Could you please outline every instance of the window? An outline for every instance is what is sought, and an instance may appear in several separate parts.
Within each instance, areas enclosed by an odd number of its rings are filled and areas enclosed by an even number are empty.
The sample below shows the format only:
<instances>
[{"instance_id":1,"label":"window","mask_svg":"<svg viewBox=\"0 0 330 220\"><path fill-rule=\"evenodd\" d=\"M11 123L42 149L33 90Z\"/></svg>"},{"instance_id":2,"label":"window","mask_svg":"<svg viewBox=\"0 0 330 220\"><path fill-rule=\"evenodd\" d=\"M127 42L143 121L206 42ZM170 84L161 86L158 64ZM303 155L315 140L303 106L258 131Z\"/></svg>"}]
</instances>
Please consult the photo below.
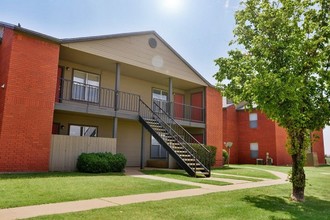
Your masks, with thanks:
<instances>
[{"instance_id":1,"label":"window","mask_svg":"<svg viewBox=\"0 0 330 220\"><path fill-rule=\"evenodd\" d=\"M250 143L250 157L253 158L258 158L258 143Z\"/></svg>"},{"instance_id":2,"label":"window","mask_svg":"<svg viewBox=\"0 0 330 220\"><path fill-rule=\"evenodd\" d=\"M158 108L154 103L153 105L153 111L158 112L160 112L159 108L163 109L163 110L168 112L168 110L169 110L167 105L168 97L168 92L163 90L157 89L153 89L152 97L153 101L154 102L159 106Z\"/></svg>"},{"instance_id":3,"label":"window","mask_svg":"<svg viewBox=\"0 0 330 220\"><path fill-rule=\"evenodd\" d=\"M257 113L250 113L249 118L249 123L250 121L249 125L250 123L250 128L257 128L258 124L258 120Z\"/></svg>"},{"instance_id":4,"label":"window","mask_svg":"<svg viewBox=\"0 0 330 220\"><path fill-rule=\"evenodd\" d=\"M74 70L73 76L72 95L72 99L97 103L99 102L99 94L100 76L95 74L85 72L77 70Z\"/></svg>"},{"instance_id":5,"label":"window","mask_svg":"<svg viewBox=\"0 0 330 220\"><path fill-rule=\"evenodd\" d=\"M151 159L166 159L167 157L167 153L166 151L154 137L152 137L151 144Z\"/></svg>"},{"instance_id":6,"label":"window","mask_svg":"<svg viewBox=\"0 0 330 220\"><path fill-rule=\"evenodd\" d=\"M79 136L96 137L97 135L97 127L87 126L74 125L70 125L69 130L69 135L72 136Z\"/></svg>"}]
</instances>

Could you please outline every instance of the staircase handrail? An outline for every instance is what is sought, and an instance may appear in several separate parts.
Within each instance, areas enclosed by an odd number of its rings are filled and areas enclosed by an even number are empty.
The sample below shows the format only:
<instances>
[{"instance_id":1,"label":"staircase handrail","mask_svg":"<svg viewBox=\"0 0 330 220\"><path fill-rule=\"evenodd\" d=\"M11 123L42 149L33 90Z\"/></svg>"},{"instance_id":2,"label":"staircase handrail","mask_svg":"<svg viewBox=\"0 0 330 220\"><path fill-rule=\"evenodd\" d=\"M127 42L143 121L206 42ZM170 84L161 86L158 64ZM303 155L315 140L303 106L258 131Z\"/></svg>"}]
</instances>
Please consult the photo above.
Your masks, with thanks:
<instances>
[{"instance_id":1,"label":"staircase handrail","mask_svg":"<svg viewBox=\"0 0 330 220\"><path fill-rule=\"evenodd\" d=\"M150 112L154 115L164 124L168 126L170 126L165 122L164 122L162 118L153 111L142 99L140 99L140 103L141 101L142 103L146 108L150 110ZM178 138L179 136L185 144L189 144L190 143L186 142L187 141L183 139L175 130L171 129L175 134ZM192 148L193 152L196 153L197 153L195 149Z\"/></svg>"},{"instance_id":2,"label":"staircase handrail","mask_svg":"<svg viewBox=\"0 0 330 220\"><path fill-rule=\"evenodd\" d=\"M197 140L185 129L179 124L165 111L155 102L153 100L153 102L159 109L163 113L175 124L181 129L191 138L196 142L192 144L197 144L201 146L203 149L209 153L211 152L202 144ZM184 140L187 144L189 142L187 142ZM162 121L166 124L163 120ZM156 115L159 117L157 114Z\"/></svg>"},{"instance_id":3,"label":"staircase handrail","mask_svg":"<svg viewBox=\"0 0 330 220\"><path fill-rule=\"evenodd\" d=\"M155 111L150 108L141 98L140 100L139 115L144 121L146 117L147 118L154 119L163 126L172 137L175 138L178 143L194 158L195 168L192 168L188 165L189 168L194 170L196 176L197 168L196 163L198 162L202 166L209 172L208 176L210 176L211 170L211 152L207 149L191 135L180 125L166 112L155 103L159 110L165 113L161 115ZM192 146L193 143L185 140L190 137L196 142L196 144L200 146L203 152L198 153ZM179 135L180 131L184 131L184 134L180 134ZM169 117L170 121L168 123L167 120ZM166 118L162 118L165 114ZM189 137L185 136L187 133ZM200 156L205 155L202 157Z\"/></svg>"}]
</instances>

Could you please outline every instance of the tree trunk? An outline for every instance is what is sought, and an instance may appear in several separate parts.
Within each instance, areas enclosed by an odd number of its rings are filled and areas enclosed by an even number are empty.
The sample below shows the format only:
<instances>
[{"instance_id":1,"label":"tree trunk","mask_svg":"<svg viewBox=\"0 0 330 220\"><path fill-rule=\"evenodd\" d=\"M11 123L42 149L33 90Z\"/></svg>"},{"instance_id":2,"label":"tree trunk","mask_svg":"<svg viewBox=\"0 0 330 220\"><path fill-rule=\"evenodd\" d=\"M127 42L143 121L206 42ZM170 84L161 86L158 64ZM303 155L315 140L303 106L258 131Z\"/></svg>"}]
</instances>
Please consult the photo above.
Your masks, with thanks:
<instances>
[{"instance_id":1,"label":"tree trunk","mask_svg":"<svg viewBox=\"0 0 330 220\"><path fill-rule=\"evenodd\" d=\"M290 181L291 179L292 185L292 191L291 198L292 200L301 202L304 201L304 192L306 179L304 169L304 167L306 155L305 149L308 141L306 140L307 136L306 137L307 131L303 130L301 130L297 132L289 132L291 149L290 148L292 160L292 171Z\"/></svg>"},{"instance_id":2,"label":"tree trunk","mask_svg":"<svg viewBox=\"0 0 330 220\"><path fill-rule=\"evenodd\" d=\"M292 172L291 176L292 186L292 190L291 199L295 201L304 201L304 197L305 179L305 174L302 161L304 161L304 159L299 159L299 155L292 155Z\"/></svg>"}]
</instances>

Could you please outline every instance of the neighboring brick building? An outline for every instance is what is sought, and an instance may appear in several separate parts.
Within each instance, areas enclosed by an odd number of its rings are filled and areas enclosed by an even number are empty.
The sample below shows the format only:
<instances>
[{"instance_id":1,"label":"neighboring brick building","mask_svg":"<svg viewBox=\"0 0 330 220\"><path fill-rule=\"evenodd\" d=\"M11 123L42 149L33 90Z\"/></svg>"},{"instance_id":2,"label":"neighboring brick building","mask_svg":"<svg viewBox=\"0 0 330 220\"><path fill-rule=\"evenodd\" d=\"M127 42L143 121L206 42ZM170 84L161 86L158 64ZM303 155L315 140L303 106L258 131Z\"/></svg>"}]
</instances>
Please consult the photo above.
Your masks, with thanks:
<instances>
[{"instance_id":1,"label":"neighboring brick building","mask_svg":"<svg viewBox=\"0 0 330 220\"><path fill-rule=\"evenodd\" d=\"M168 166L173 158L182 166L195 166L194 159L183 147L182 140L187 149L194 141L216 146L218 150L216 165L222 165L222 99L221 94L154 31L69 39L58 39L17 26L0 22L0 172L66 170L73 170L77 156L80 152L97 151L121 152L128 158L128 166L142 166L159 163ZM153 127L155 122L150 122L149 117L158 120L157 129ZM173 147L173 140L168 140L167 135L176 140L179 146ZM208 174L207 169L199 165L198 169ZM157 131L159 126L164 128L161 132ZM172 118L177 119L174 127ZM167 146L162 147L160 141Z\"/></svg>"},{"instance_id":2,"label":"neighboring brick building","mask_svg":"<svg viewBox=\"0 0 330 220\"><path fill-rule=\"evenodd\" d=\"M267 153L272 160L274 165L287 165L291 164L291 158L286 149L286 145L287 135L285 129L279 126L273 121L267 118L267 116L261 112L256 110L250 112L246 110L242 106L236 107L232 103L224 107L223 112L224 136L223 138L224 142L232 142L233 144L232 148L231 148L230 163L245 164L256 164L258 159L260 163L266 164ZM323 133L322 132L314 132L319 136L319 140L313 144L312 150L318 158L318 163L323 164L324 162L324 154ZM317 162L314 157L314 161L317 165Z\"/></svg>"}]
</instances>

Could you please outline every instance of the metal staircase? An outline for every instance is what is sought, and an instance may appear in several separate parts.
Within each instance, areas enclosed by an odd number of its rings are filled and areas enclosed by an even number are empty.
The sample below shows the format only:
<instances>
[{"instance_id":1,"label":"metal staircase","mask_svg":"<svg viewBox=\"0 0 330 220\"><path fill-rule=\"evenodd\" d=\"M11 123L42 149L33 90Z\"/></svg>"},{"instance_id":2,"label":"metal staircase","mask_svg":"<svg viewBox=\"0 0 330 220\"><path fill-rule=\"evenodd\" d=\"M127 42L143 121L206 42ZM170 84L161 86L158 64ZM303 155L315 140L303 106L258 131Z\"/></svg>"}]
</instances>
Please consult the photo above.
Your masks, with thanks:
<instances>
[{"instance_id":1,"label":"metal staircase","mask_svg":"<svg viewBox=\"0 0 330 220\"><path fill-rule=\"evenodd\" d=\"M139 120L142 124L153 136L167 151L176 161L190 176L199 177L210 177L211 173L211 155L209 151L201 144L188 132L181 126L164 110L155 102L153 104L156 110L154 111L140 99Z\"/></svg>"}]
</instances>

